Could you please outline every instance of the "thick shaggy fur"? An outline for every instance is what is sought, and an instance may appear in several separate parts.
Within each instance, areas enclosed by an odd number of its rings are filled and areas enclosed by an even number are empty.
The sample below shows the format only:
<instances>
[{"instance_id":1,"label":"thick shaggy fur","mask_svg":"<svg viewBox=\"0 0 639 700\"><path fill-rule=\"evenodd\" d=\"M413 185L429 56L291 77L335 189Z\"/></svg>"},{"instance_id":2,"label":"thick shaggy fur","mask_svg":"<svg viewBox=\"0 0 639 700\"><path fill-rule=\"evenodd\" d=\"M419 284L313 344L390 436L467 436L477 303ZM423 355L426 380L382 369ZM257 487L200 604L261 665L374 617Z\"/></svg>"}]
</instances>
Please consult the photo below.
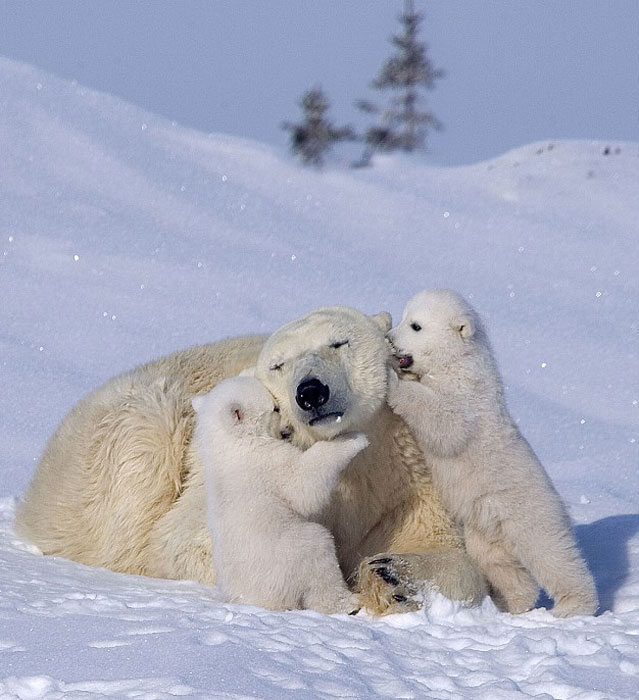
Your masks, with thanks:
<instances>
[{"instance_id":1,"label":"thick shaggy fur","mask_svg":"<svg viewBox=\"0 0 639 700\"><path fill-rule=\"evenodd\" d=\"M192 400L197 415L194 442L204 466L207 497L207 510L219 585L229 601L256 605L275 610L308 608L327 613L351 612L359 607L357 596L350 592L339 569L333 539L328 529L313 521L328 504L339 475L354 456L369 443L361 433L316 443L305 451L281 439L274 400L257 378L237 377L223 381L207 395Z\"/></svg>"},{"instance_id":2,"label":"thick shaggy fur","mask_svg":"<svg viewBox=\"0 0 639 700\"><path fill-rule=\"evenodd\" d=\"M119 572L214 582L210 553L211 545L205 519L205 502L202 474L190 444L194 419L191 397L208 391L223 378L234 375L255 362L266 337L248 336L181 351L142 366L113 379L80 401L63 421L46 446L35 475L17 509L16 530L37 545L43 553L67 557L88 565L105 567Z\"/></svg>"},{"instance_id":3,"label":"thick shaggy fur","mask_svg":"<svg viewBox=\"0 0 639 700\"><path fill-rule=\"evenodd\" d=\"M47 553L123 572L215 583L216 575L207 523L203 468L191 442L194 419L191 398L208 392L220 381L256 364L256 374L279 403L283 420L292 432L291 442L302 448L345 432L365 432L370 444L346 467L320 520L333 533L340 568L346 577L354 577L362 561L373 574L360 582L362 600L371 611L381 613L396 609L395 589L431 583L451 597L477 602L484 595L455 526L433 488L431 472L409 428L386 404L389 350L385 336L391 325L387 313L372 318L346 307L334 307L309 314L277 331L268 339L257 336L234 338L176 353L147 364L108 382L77 405L52 436L17 514L17 530ZM341 420L327 418L310 425L311 413L300 410L295 397L299 381L314 374L331 387L330 405L343 413ZM441 552L447 551L449 566L441 567ZM375 563L380 552L389 561L383 565ZM392 571L409 572L410 582Z\"/></svg>"},{"instance_id":4,"label":"thick shaggy fur","mask_svg":"<svg viewBox=\"0 0 639 700\"><path fill-rule=\"evenodd\" d=\"M482 324L473 309L457 294L443 289L420 293L408 303L401 322L389 335L404 366L420 381L390 381L389 404L413 429L433 470L434 482L450 511L463 526L466 548L487 578L498 603L506 610L517 614L531 608L537 600L539 583L555 601L553 612L559 616L595 613L598 604L593 580L577 548L565 508L535 454L509 416L502 394L502 385Z\"/></svg>"}]
</instances>

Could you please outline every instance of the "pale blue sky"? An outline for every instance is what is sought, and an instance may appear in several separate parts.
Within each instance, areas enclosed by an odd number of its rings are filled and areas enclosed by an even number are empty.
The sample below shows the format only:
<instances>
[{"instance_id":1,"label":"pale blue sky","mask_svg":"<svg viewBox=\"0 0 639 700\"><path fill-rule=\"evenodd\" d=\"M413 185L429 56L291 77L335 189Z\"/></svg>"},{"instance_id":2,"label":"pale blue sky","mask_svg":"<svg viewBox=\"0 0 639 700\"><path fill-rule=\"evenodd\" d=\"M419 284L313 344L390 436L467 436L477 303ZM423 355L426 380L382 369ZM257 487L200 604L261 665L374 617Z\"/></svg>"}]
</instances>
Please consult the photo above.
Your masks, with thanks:
<instances>
[{"instance_id":1,"label":"pale blue sky","mask_svg":"<svg viewBox=\"0 0 639 700\"><path fill-rule=\"evenodd\" d=\"M351 105L356 98L373 96L367 85L391 51L388 39L398 28L399 0L0 0L0 54L34 64L58 75L113 94L199 130L230 133L285 147L287 137L278 124L299 117L295 101L307 87L320 83L333 103L333 120L361 125L363 118ZM434 62L448 74L427 97L431 108L447 128L432 135L427 159L438 164L470 163L538 139L585 138L639 140L639 0L416 0L416 6L427 14L422 30Z\"/></svg>"}]
</instances>

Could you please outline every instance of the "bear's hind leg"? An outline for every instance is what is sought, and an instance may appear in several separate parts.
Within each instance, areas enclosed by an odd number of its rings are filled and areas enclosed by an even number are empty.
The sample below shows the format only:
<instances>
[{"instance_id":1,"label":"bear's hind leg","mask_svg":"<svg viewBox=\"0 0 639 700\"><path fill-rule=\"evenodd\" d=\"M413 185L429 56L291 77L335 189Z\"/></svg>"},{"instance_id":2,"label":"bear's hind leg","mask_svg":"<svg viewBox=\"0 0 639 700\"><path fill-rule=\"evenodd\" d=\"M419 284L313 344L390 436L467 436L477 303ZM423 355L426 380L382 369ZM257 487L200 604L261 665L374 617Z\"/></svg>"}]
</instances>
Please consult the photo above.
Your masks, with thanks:
<instances>
[{"instance_id":1,"label":"bear's hind leg","mask_svg":"<svg viewBox=\"0 0 639 700\"><path fill-rule=\"evenodd\" d=\"M336 557L334 542L331 534L323 527L314 523L307 523L304 534L312 545L305 551L306 585L303 595L302 607L327 614L342 613L354 613L362 607L358 596L350 591L344 579ZM300 560L299 565L304 567L304 562Z\"/></svg>"},{"instance_id":2,"label":"bear's hind leg","mask_svg":"<svg viewBox=\"0 0 639 700\"><path fill-rule=\"evenodd\" d=\"M561 504L552 512L549 503L545 519L540 511L534 533L523 527L521 523L515 520L508 523L517 554L525 565L534 575L539 583L554 601L554 606L551 610L552 614L559 617L565 617L573 615L594 615L598 606L597 594L593 578L577 547L567 516L560 518Z\"/></svg>"},{"instance_id":3,"label":"bear's hind leg","mask_svg":"<svg viewBox=\"0 0 639 700\"><path fill-rule=\"evenodd\" d=\"M479 531L473 527L465 526L465 542L468 553L475 561L489 582L491 589L491 596L499 609L514 614L520 614L533 608L539 595L539 587L532 576L514 556L503 543L491 541Z\"/></svg>"},{"instance_id":4,"label":"bear's hind leg","mask_svg":"<svg viewBox=\"0 0 639 700\"><path fill-rule=\"evenodd\" d=\"M171 507L155 524L151 532L147 556L147 574L154 577L193 580L207 584L215 584L217 579L212 560L212 546L211 537L206 518L206 495L202 470L196 465L190 465L191 470L180 496Z\"/></svg>"},{"instance_id":5,"label":"bear's hind leg","mask_svg":"<svg viewBox=\"0 0 639 700\"><path fill-rule=\"evenodd\" d=\"M18 530L47 554L63 556L88 565L107 567L115 571L136 574L147 574L146 559L149 535L155 521L171 507L181 488L183 447L190 428L188 405L176 387L162 378L124 375L84 399L66 418L48 443L37 472L18 511Z\"/></svg>"}]
</instances>

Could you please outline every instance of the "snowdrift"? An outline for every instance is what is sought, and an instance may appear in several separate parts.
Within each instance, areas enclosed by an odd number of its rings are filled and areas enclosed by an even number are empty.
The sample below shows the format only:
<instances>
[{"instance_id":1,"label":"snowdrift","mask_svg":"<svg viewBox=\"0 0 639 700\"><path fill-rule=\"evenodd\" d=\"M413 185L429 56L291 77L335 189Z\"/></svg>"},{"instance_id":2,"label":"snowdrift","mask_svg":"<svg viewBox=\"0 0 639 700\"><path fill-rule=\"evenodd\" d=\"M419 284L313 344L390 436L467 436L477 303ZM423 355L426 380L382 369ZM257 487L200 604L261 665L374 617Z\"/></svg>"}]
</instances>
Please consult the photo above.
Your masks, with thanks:
<instances>
[{"instance_id":1,"label":"snowdrift","mask_svg":"<svg viewBox=\"0 0 639 700\"><path fill-rule=\"evenodd\" d=\"M0 698L192 697L197 698L515 698L524 697L593 700L637 697L639 668L639 362L638 357L639 143L549 141L528 145L488 162L453 169L435 168L402 158L379 158L373 169L308 171L271 148L233 137L189 131L121 101L0 58L0 415ZM398 316L407 297L425 286L451 286L469 297L485 318L505 378L511 411L542 459L576 521L579 540L597 580L603 610L597 618L554 619L543 608L518 617L498 613L490 602L470 611L435 596L426 611L376 620L299 612L280 614L220 603L215 590L194 584L129 577L39 555L12 533L13 508L51 431L79 397L117 372L178 348L239 333L267 331L322 304L349 304L371 313L385 309Z\"/></svg>"}]
</instances>

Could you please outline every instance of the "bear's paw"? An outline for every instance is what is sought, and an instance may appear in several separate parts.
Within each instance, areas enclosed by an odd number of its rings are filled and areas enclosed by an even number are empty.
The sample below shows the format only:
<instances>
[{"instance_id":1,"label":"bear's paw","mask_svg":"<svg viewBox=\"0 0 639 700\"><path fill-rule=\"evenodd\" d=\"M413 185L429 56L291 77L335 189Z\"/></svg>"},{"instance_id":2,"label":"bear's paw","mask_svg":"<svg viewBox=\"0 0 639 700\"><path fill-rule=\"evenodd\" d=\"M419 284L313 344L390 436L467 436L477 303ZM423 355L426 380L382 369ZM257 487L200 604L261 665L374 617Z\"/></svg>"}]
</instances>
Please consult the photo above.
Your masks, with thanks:
<instances>
[{"instance_id":1,"label":"bear's paw","mask_svg":"<svg viewBox=\"0 0 639 700\"><path fill-rule=\"evenodd\" d=\"M371 614L380 616L389 614L415 611L421 607L420 603L415 597L418 592L418 587L414 580L409 559L400 555L389 553L381 553L363 560L358 571L357 586L361 605Z\"/></svg>"}]
</instances>

